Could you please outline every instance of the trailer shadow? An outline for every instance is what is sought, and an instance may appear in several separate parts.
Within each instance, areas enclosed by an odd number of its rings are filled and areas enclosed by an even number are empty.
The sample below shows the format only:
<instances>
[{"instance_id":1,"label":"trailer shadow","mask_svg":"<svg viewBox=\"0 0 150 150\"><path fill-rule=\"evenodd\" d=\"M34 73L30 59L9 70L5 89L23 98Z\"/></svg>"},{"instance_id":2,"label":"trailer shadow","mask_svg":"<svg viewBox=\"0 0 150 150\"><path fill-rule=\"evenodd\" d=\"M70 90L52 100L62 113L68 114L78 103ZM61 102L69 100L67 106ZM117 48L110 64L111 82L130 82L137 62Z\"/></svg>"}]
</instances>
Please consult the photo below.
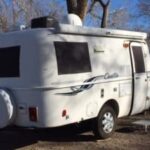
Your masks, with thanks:
<instances>
[{"instance_id":1,"label":"trailer shadow","mask_svg":"<svg viewBox=\"0 0 150 150\"><path fill-rule=\"evenodd\" d=\"M12 150L29 146L33 145L39 145L39 143L48 142L49 145L54 146L58 145L71 144L77 142L89 143L94 142L94 143L98 141L103 142L103 140L99 140L95 138L95 137L91 131L90 132L91 128L90 122L86 122L82 124L79 125L81 126L71 125L57 128L45 129L29 129L15 127L11 127L1 130L0 131L0 149L3 150ZM124 118L124 119L118 122L118 127L114 136L114 138L119 138L120 133L127 134L141 134L145 134L144 130L142 128L142 131L140 126L136 127L130 122L133 121L132 118L128 119Z\"/></svg>"},{"instance_id":2,"label":"trailer shadow","mask_svg":"<svg viewBox=\"0 0 150 150\"><path fill-rule=\"evenodd\" d=\"M87 132L90 130L87 128L77 127L72 125L71 126L61 127L62 128L44 129L26 129L13 127L5 129L0 131L0 149L5 150L13 150L19 148L25 147L30 145L38 143L40 141L49 142L53 142L51 143L55 144L58 142L62 143L69 142L96 142L96 138L94 136L91 132Z\"/></svg>"},{"instance_id":3,"label":"trailer shadow","mask_svg":"<svg viewBox=\"0 0 150 150\"><path fill-rule=\"evenodd\" d=\"M131 134L129 133L133 134L131 133L135 134L133 133L137 134L136 133L140 134L144 134L146 133L145 131L145 127L142 125L137 125L133 123L136 121L145 119L146 120L150 120L150 118L149 111L147 116L142 113L141 114L129 117L125 117L120 119L118 119L118 124L117 122L118 126L118 129L115 131L119 133ZM149 125L147 129L149 130L150 129Z\"/></svg>"}]
</instances>

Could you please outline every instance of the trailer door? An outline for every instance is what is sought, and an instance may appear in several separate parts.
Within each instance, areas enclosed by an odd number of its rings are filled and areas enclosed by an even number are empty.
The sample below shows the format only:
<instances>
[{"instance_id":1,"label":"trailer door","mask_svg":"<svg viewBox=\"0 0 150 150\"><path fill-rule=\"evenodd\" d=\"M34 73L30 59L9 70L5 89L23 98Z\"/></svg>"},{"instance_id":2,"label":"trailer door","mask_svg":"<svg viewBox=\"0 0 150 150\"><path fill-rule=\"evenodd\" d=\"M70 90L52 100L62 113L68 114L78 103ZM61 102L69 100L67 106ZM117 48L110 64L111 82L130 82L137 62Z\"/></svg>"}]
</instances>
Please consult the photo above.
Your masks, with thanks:
<instances>
[{"instance_id":1,"label":"trailer door","mask_svg":"<svg viewBox=\"0 0 150 150\"><path fill-rule=\"evenodd\" d=\"M144 49L142 47L143 43L139 43L133 42L132 41L130 49L131 53L133 74L133 92L132 107L131 114L136 114L142 112L145 108L146 103L147 89L148 91L147 77L145 69L145 64L144 55L145 57Z\"/></svg>"}]
</instances>

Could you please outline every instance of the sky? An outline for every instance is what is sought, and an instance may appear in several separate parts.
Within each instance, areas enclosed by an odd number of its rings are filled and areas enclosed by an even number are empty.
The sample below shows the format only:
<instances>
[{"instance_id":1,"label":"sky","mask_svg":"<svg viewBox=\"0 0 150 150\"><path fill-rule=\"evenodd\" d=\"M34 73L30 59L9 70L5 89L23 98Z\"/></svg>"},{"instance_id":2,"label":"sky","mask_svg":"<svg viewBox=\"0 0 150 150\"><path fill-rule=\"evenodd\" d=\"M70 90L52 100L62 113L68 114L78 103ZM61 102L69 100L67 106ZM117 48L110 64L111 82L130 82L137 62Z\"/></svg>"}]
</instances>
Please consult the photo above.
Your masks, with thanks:
<instances>
[{"instance_id":1,"label":"sky","mask_svg":"<svg viewBox=\"0 0 150 150\"><path fill-rule=\"evenodd\" d=\"M111 13L117 9L126 8L132 15L132 13L136 13L136 9L137 1L139 0L111 0L111 2L109 8L109 12ZM67 13L66 9L66 5L65 0L54 0L56 1L62 4L60 5L64 5L63 6L65 10L65 13ZM90 24L89 22L90 22L88 17L87 16L85 23L84 21L85 25L90 25ZM101 11L98 7L98 11L100 12ZM93 24L91 24L91 26L93 26Z\"/></svg>"},{"instance_id":2,"label":"sky","mask_svg":"<svg viewBox=\"0 0 150 150\"><path fill-rule=\"evenodd\" d=\"M130 7L132 11L133 9L136 4L138 0L111 0L110 9L110 10L118 8L121 8L128 5L129 9ZM57 4L57 2L63 6L66 12L66 0L43 0L39 3L43 4L42 3L46 5L47 5L47 9L49 7L48 3L51 1L55 1ZM7 0L9 4L11 1L12 3L12 0Z\"/></svg>"},{"instance_id":3,"label":"sky","mask_svg":"<svg viewBox=\"0 0 150 150\"><path fill-rule=\"evenodd\" d=\"M130 7L132 7L136 5L138 0L111 0L110 9L114 9L123 7L127 5ZM65 0L55 0L58 1L61 3L63 3L61 4L65 6L63 7L66 7Z\"/></svg>"},{"instance_id":4,"label":"sky","mask_svg":"<svg viewBox=\"0 0 150 150\"><path fill-rule=\"evenodd\" d=\"M125 8L132 16L132 14L136 14L138 12L137 9L137 4L138 0L111 0L110 7L109 5L109 10L110 14L111 14L117 10L119 9L123 9ZM50 11L50 8L55 9L58 5L61 6L60 14L62 14L66 15L67 13L66 0L35 0L37 2L43 7L42 10L44 10L44 15L49 15ZM147 26L149 25L149 20L147 21L143 20L143 18L138 18L136 21L133 17L131 20L128 20L128 26L133 27L137 25L135 24L141 25L139 24ZM85 17L84 25L90 26L94 26L99 27L100 25L100 20L97 21L97 22L93 20L87 15L86 19ZM99 6L96 13L100 16L101 16L102 10ZM50 7L50 2L56 3L55 4L53 7ZM12 0L7 0L9 4Z\"/></svg>"},{"instance_id":5,"label":"sky","mask_svg":"<svg viewBox=\"0 0 150 150\"><path fill-rule=\"evenodd\" d=\"M127 4L131 5L128 7L132 7L132 6L136 5L137 1L138 0L111 0L111 6L113 9L123 7L125 5L129 5Z\"/></svg>"},{"instance_id":6,"label":"sky","mask_svg":"<svg viewBox=\"0 0 150 150\"><path fill-rule=\"evenodd\" d=\"M111 9L121 8L128 5L129 8L134 8L134 7L137 3L138 0L111 0L110 9L113 10ZM67 0L52 0L55 1L60 3L58 4L61 4L64 8L66 11L66 2L65 1ZM50 2L50 0L43 0L43 3L45 1Z\"/></svg>"}]
</instances>

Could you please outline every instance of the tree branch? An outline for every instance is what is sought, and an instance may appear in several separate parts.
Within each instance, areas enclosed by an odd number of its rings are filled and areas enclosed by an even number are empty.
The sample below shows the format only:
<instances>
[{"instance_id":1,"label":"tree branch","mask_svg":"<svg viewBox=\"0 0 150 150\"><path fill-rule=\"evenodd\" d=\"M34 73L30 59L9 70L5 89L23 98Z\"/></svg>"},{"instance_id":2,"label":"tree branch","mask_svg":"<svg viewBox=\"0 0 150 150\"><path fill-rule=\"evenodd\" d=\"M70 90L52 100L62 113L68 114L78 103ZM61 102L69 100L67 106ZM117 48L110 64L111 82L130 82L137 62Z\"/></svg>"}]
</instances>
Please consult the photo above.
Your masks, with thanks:
<instances>
[{"instance_id":1,"label":"tree branch","mask_svg":"<svg viewBox=\"0 0 150 150\"><path fill-rule=\"evenodd\" d=\"M81 19L82 20L83 20L87 12L87 0L84 0L80 1L82 0L77 0L77 14Z\"/></svg>"},{"instance_id":2,"label":"tree branch","mask_svg":"<svg viewBox=\"0 0 150 150\"><path fill-rule=\"evenodd\" d=\"M108 7L110 3L110 0L108 0L105 4L102 0L98 0L101 6L102 6L103 12L102 18L101 27L103 28L107 27L108 14L109 12Z\"/></svg>"},{"instance_id":3,"label":"tree branch","mask_svg":"<svg viewBox=\"0 0 150 150\"><path fill-rule=\"evenodd\" d=\"M77 12L77 1L75 0L66 0L68 13L72 13L76 14Z\"/></svg>"},{"instance_id":4,"label":"tree branch","mask_svg":"<svg viewBox=\"0 0 150 150\"><path fill-rule=\"evenodd\" d=\"M105 3L104 4L103 0L95 0L99 2L102 7L108 7L110 2L110 0L109 0Z\"/></svg>"},{"instance_id":5,"label":"tree branch","mask_svg":"<svg viewBox=\"0 0 150 150\"><path fill-rule=\"evenodd\" d=\"M92 2L90 6L88 11L86 12L91 13L92 11L94 6L97 1L96 0L92 0Z\"/></svg>"}]
</instances>

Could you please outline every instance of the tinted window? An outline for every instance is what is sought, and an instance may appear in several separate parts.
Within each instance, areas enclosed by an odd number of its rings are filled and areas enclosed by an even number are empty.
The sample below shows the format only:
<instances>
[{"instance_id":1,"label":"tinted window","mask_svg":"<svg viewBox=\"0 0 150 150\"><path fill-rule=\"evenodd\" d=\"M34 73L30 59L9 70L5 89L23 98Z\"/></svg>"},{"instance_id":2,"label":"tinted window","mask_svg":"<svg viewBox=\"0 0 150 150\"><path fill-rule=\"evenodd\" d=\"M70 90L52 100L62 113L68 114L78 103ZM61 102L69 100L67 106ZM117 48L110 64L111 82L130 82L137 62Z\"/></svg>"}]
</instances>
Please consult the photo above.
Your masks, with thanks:
<instances>
[{"instance_id":1,"label":"tinted window","mask_svg":"<svg viewBox=\"0 0 150 150\"><path fill-rule=\"evenodd\" d=\"M0 48L0 77L19 77L19 64L20 50L20 46L13 46L15 47Z\"/></svg>"},{"instance_id":2,"label":"tinted window","mask_svg":"<svg viewBox=\"0 0 150 150\"><path fill-rule=\"evenodd\" d=\"M58 68L58 73L59 75L64 74L72 74L76 73L91 72L91 67L89 55L88 47L87 43L68 42L54 42L55 47L56 51L57 62Z\"/></svg>"},{"instance_id":3,"label":"tinted window","mask_svg":"<svg viewBox=\"0 0 150 150\"><path fill-rule=\"evenodd\" d=\"M134 57L135 67L136 73L141 73L145 72L145 68L143 56L142 48L139 46L133 46L132 48Z\"/></svg>"}]
</instances>

